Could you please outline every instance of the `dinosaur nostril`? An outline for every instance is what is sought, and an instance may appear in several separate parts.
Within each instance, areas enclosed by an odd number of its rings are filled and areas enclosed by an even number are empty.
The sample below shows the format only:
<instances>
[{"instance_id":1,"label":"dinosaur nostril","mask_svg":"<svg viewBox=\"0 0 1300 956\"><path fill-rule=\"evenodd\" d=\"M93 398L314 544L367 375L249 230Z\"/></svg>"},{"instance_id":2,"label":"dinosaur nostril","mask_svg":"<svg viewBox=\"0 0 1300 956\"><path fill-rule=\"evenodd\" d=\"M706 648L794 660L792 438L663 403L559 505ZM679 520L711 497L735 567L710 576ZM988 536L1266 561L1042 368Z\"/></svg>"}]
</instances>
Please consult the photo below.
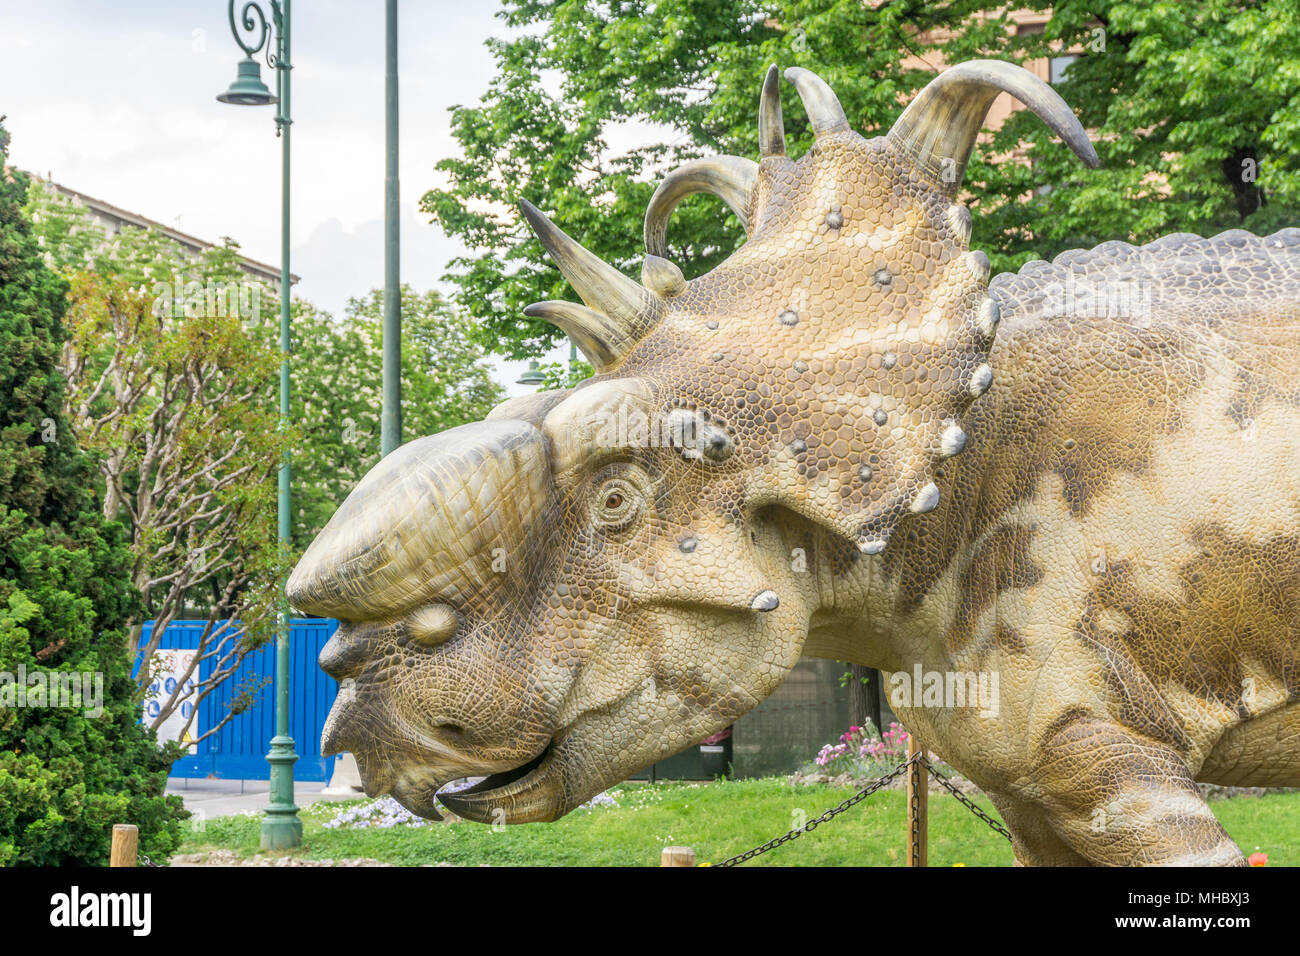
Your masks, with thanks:
<instances>
[{"instance_id":1,"label":"dinosaur nostril","mask_svg":"<svg viewBox=\"0 0 1300 956\"><path fill-rule=\"evenodd\" d=\"M317 662L321 669L331 676L340 681L354 674L364 661L365 642L361 640L343 623L322 649Z\"/></svg>"},{"instance_id":2,"label":"dinosaur nostril","mask_svg":"<svg viewBox=\"0 0 1300 956\"><path fill-rule=\"evenodd\" d=\"M437 729L454 737L458 737L464 734L464 728L460 725L453 723L444 723L438 725Z\"/></svg>"}]
</instances>

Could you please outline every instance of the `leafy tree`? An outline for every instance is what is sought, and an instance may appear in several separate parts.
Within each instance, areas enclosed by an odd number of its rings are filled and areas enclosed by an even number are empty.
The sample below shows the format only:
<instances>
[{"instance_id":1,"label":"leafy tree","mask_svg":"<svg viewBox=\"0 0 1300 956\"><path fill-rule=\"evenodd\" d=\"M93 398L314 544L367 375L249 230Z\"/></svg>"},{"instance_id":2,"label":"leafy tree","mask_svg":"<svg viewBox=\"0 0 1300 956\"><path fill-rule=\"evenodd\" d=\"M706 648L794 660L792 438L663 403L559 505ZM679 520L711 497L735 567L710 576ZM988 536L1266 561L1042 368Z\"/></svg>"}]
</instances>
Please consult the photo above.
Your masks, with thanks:
<instances>
[{"instance_id":1,"label":"leafy tree","mask_svg":"<svg viewBox=\"0 0 1300 956\"><path fill-rule=\"evenodd\" d=\"M103 865L107 858L112 823L130 822L139 826L142 851L163 858L177 846L183 811L179 798L163 796L169 760L156 747L153 732L140 725L125 634L140 600L131 583L132 552L121 524L105 519L96 500L94 464L76 445L64 413L65 396L57 364L63 341L66 283L46 266L23 210L29 185L24 175L6 165L8 136L0 126L0 395L0 552L0 864L52 865L71 864ZM80 692L71 699L51 692L53 687ZM47 693L39 697L33 691L44 681Z\"/></svg>"},{"instance_id":2,"label":"leafy tree","mask_svg":"<svg viewBox=\"0 0 1300 956\"><path fill-rule=\"evenodd\" d=\"M350 299L341 322L305 303L296 303L294 317L293 414L303 440L294 458L295 544L305 548L362 476L380 459L383 292L375 289L364 297ZM409 440L483 418L504 396L483 360L482 349L470 338L469 327L436 291L418 293L406 284L402 287L402 322L403 436Z\"/></svg>"},{"instance_id":3,"label":"leafy tree","mask_svg":"<svg viewBox=\"0 0 1300 956\"><path fill-rule=\"evenodd\" d=\"M998 133L991 149L969 171L975 241L997 252L993 264L1004 268L1112 239L1147 242L1171 232L1213 233L1236 227L1266 234L1300 219L1300 42L1300 5L1294 0L1214 0L1193 4L1148 0L1118 2L1068 0L1054 5L1045 32L1007 45L1011 57L1043 55L1050 49L1078 54L1058 88L1093 135L1102 164L1100 170L1085 171L1030 113L1016 114ZM1020 146L1032 162L988 162Z\"/></svg>"},{"instance_id":4,"label":"leafy tree","mask_svg":"<svg viewBox=\"0 0 1300 956\"><path fill-rule=\"evenodd\" d=\"M80 208L47 191L31 202L46 254L70 279L69 336L61 354L68 414L84 445L93 453L103 490L104 518L125 521L134 553L130 578L142 596L142 608L131 618L133 651L146 617L154 621L137 679L142 689L152 681L151 665L168 625L186 615L206 619L195 656L150 719L156 729L186 702L191 705L182 733L190 731L201 701L238 670L244 658L269 636L274 623L281 580L291 558L276 543L274 475L292 434L278 428L278 407L273 396L280 362L265 304L275 300L271 290L247 279L232 242L193 258L157 230L129 228L110 238ZM190 735L195 742L215 732L254 701L260 686L242 687L222 718Z\"/></svg>"},{"instance_id":5,"label":"leafy tree","mask_svg":"<svg viewBox=\"0 0 1300 956\"><path fill-rule=\"evenodd\" d=\"M539 391L562 389L573 387L594 374L594 369L589 363L579 358L575 361L562 363L558 362L540 363L539 368L543 375L543 379L538 387Z\"/></svg>"},{"instance_id":6,"label":"leafy tree","mask_svg":"<svg viewBox=\"0 0 1300 956\"><path fill-rule=\"evenodd\" d=\"M488 42L498 70L480 104L454 108L451 123L462 154L437 164L447 184L424 194L421 206L471 251L451 264L458 305L479 322L476 334L487 347L518 359L536 353L560 337L556 329L521 315L529 301L573 296L515 211L519 198L530 198L591 250L635 277L642 257L642 216L659 174L692 157L719 152L757 156L757 100L767 64L812 68L834 87L854 128L870 136L887 129L933 72L918 65L993 56L1020 62L1068 53L1078 56L1059 89L1096 136L1103 170L1087 171L1027 112L1017 114L967 168L966 189L975 224L973 244L989 253L995 269L1012 268L1029 259L1110 239L1145 241L1172 230L1212 232L1237 225L1264 231L1296 219L1300 165L1300 44L1294 43L1298 0L1213 0L1195 5L1156 0L1066 0L1062 3L941 0L505 0L498 15L515 36ZM691 277L724 259L743 237L739 222L716 199L693 196L679 207L669 239L671 256ZM796 156L811 140L798 97L784 95L788 146ZM1016 36L1008 10L1053 10L1045 31ZM608 145L615 137L643 144L620 153Z\"/></svg>"}]
</instances>

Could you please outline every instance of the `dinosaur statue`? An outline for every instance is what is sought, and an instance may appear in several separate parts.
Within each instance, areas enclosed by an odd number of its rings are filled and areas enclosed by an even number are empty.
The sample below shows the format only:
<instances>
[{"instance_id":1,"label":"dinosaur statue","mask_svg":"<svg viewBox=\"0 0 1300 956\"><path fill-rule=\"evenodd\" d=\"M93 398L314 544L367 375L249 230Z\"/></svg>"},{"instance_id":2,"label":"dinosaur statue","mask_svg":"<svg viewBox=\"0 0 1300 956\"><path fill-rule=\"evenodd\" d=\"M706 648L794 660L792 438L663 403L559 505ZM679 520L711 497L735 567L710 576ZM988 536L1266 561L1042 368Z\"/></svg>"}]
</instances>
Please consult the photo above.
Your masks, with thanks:
<instances>
[{"instance_id":1,"label":"dinosaur statue","mask_svg":"<svg viewBox=\"0 0 1300 956\"><path fill-rule=\"evenodd\" d=\"M1016 65L974 60L946 69L918 94L887 134L868 140L853 132L833 91L809 70L787 69L817 138L799 160L786 156L777 69L768 70L758 111L761 159L698 159L668 174L649 202L641 283L596 258L526 202L522 214L585 304L548 300L525 310L555 323L584 351L598 374L576 388L508 400L482 421L406 443L367 474L305 554L287 586L293 606L343 622L319 661L342 685L322 746L356 754L368 794L390 793L415 813L434 817L437 790L452 778L488 774L480 784L439 799L462 818L510 823L554 820L635 771L726 727L774 691L802 654L881 667L895 690L925 689L894 707L909 730L986 792L1008 824L1019 864L1242 864L1242 855L1203 800L1196 783L1300 786L1300 231L1169 236L1141 248L1113 241L990 279L986 255L968 250L971 215L957 200L964 168L992 100L1005 91L1035 111L1089 167L1098 161L1081 125L1054 90ZM721 197L747 226L747 241L716 269L689 282L667 257L666 228L675 204L698 191ZM951 675L996 675L997 700L955 700Z\"/></svg>"}]
</instances>

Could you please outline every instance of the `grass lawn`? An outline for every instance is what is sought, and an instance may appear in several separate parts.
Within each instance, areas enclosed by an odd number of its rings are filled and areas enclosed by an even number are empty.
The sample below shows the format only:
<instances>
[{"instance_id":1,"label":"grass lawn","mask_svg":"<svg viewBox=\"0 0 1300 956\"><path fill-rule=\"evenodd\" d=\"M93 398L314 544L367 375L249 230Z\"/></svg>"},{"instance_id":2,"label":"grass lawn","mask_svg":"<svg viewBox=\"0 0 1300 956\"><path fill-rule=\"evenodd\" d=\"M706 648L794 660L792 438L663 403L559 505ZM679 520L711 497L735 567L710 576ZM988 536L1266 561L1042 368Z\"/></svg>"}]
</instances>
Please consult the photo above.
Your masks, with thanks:
<instances>
[{"instance_id":1,"label":"grass lawn","mask_svg":"<svg viewBox=\"0 0 1300 956\"><path fill-rule=\"evenodd\" d=\"M372 858L396 864L416 865L442 862L462 865L655 866L665 844L694 847L698 861L715 863L767 840L839 803L855 791L827 786L792 786L777 778L701 784L625 784L610 792L619 806L577 810L556 823L493 828L464 822L386 829L326 829L323 824L352 803L318 803L304 810L304 845L295 854L310 858ZM902 791L881 791L827 824L745 865L807 866L902 865L905 835L905 803ZM1300 792L1211 802L1215 813L1247 854L1261 850L1269 855L1269 865L1300 865ZM1011 845L947 794L930 795L929 861L931 866L1002 866L1012 864ZM208 820L204 832L188 833L183 853L223 847L247 856L258 852L260 817L238 816ZM978 803L996 817L987 799Z\"/></svg>"}]
</instances>

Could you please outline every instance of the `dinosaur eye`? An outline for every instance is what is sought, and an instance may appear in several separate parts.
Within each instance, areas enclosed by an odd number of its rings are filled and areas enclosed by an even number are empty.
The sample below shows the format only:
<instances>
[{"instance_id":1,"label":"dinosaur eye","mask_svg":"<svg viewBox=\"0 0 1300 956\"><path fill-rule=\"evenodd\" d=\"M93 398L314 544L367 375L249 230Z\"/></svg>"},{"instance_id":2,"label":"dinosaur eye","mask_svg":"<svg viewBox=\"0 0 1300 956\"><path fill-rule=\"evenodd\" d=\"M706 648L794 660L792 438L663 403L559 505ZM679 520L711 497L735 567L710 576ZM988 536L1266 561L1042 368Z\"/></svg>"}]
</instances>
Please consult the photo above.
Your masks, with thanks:
<instances>
[{"instance_id":1,"label":"dinosaur eye","mask_svg":"<svg viewBox=\"0 0 1300 956\"><path fill-rule=\"evenodd\" d=\"M637 517L641 509L641 496L632 484L621 478L614 478L605 481L600 485L593 499L593 517L596 522L607 529L616 530L626 527Z\"/></svg>"}]
</instances>

